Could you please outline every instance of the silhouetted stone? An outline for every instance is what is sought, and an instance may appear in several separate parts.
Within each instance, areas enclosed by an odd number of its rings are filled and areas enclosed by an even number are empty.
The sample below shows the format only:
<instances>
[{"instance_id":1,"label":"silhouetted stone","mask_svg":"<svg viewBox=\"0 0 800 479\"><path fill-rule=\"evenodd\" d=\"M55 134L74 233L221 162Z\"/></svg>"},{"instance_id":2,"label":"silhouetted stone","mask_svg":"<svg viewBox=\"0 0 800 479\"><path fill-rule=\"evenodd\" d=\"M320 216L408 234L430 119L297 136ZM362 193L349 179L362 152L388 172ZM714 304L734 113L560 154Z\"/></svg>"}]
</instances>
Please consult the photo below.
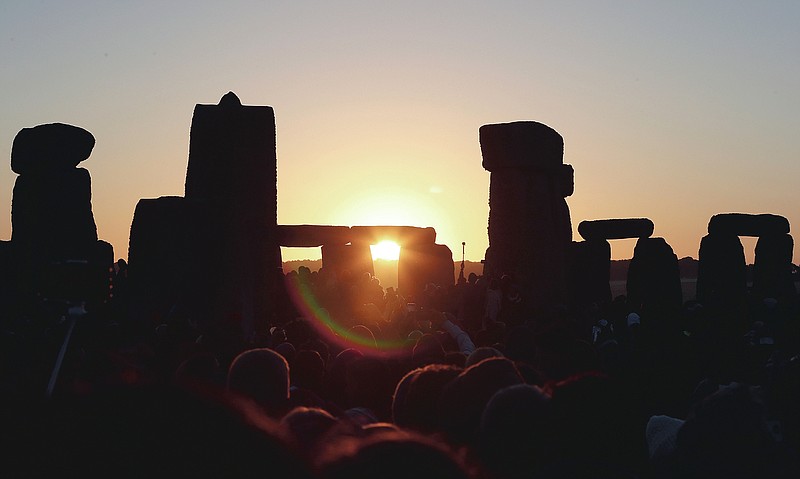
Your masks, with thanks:
<instances>
[{"instance_id":1,"label":"silhouetted stone","mask_svg":"<svg viewBox=\"0 0 800 479\"><path fill-rule=\"evenodd\" d=\"M759 298L774 298L779 299L792 297L796 292L794 281L792 275L792 259L794 243L791 235L787 234L761 236L758 240L755 250L755 261L752 293Z\"/></svg>"},{"instance_id":2,"label":"silhouetted stone","mask_svg":"<svg viewBox=\"0 0 800 479\"><path fill-rule=\"evenodd\" d=\"M737 235L710 234L702 238L699 251L699 260L698 275L696 287L696 297L699 302L709 307L723 307L734 309L738 308L745 299L747 283L744 251L740 240Z\"/></svg>"},{"instance_id":3,"label":"silhouetted stone","mask_svg":"<svg viewBox=\"0 0 800 479\"><path fill-rule=\"evenodd\" d=\"M275 122L273 108L266 106L242 106L234 94L230 93L225 95L218 105L196 105L190 135L190 147L186 181L186 198L207 203L214 212L209 218L213 229L221 235L224 245L217 255L222 258L223 269L215 274L218 285L215 309L221 317L235 315L241 318L244 335L252 335L256 328L264 328L275 310L272 303L276 293L276 277L274 272L280 270L277 234L277 191Z\"/></svg>"},{"instance_id":4,"label":"silhouetted stone","mask_svg":"<svg viewBox=\"0 0 800 479\"><path fill-rule=\"evenodd\" d=\"M95 140L92 134L86 130L76 126L60 123L51 123L23 129L16 135L13 143L11 157L11 166L13 171L19 175L54 171L74 168L82 161L88 158L95 144Z\"/></svg>"},{"instance_id":5,"label":"silhouetted stone","mask_svg":"<svg viewBox=\"0 0 800 479\"><path fill-rule=\"evenodd\" d=\"M574 170L572 166L567 164L561 165L561 178L562 196L566 198L570 196L574 193Z\"/></svg>"},{"instance_id":6,"label":"silhouetted stone","mask_svg":"<svg viewBox=\"0 0 800 479\"><path fill-rule=\"evenodd\" d=\"M50 173L25 174L18 177L15 183L12 202L12 241L52 254L68 254L77 248L93 244L98 238L91 205L91 179L88 171L82 168L71 168Z\"/></svg>"},{"instance_id":7,"label":"silhouetted stone","mask_svg":"<svg viewBox=\"0 0 800 479\"><path fill-rule=\"evenodd\" d=\"M455 270L452 252L446 245L434 244L415 244L401 248L398 264L398 290L401 294L418 299L427 284L432 283L443 288L453 286Z\"/></svg>"},{"instance_id":8,"label":"silhouetted stone","mask_svg":"<svg viewBox=\"0 0 800 479\"><path fill-rule=\"evenodd\" d=\"M182 313L192 314L195 321L202 322L209 313L211 288L214 278L213 272L219 270L220 235L211 229L211 223L208 219L209 210L206 205L179 197L163 197L155 199L142 199L137 203L131 226L128 256L129 268L129 288L135 300L131 305L133 318L140 321L160 321L172 311L180 309Z\"/></svg>"},{"instance_id":9,"label":"silhouetted stone","mask_svg":"<svg viewBox=\"0 0 800 479\"><path fill-rule=\"evenodd\" d=\"M563 139L555 130L546 125L532 121L520 121L508 123L483 125L479 130L479 134L483 160L483 167L491 172L504 168L520 168L524 169L537 168L552 170L560 168L562 164L564 146Z\"/></svg>"},{"instance_id":10,"label":"silhouetted stone","mask_svg":"<svg viewBox=\"0 0 800 479\"><path fill-rule=\"evenodd\" d=\"M353 274L368 273L374 276L374 269L370 247L369 243L355 243L351 245L331 244L326 244L322 246L322 262L325 269L330 271L338 276L346 272Z\"/></svg>"},{"instance_id":11,"label":"silhouetted stone","mask_svg":"<svg viewBox=\"0 0 800 479\"><path fill-rule=\"evenodd\" d=\"M229 92L218 105L196 105L191 126L189 159L187 171L185 196L190 199L205 201L223 208L242 208L248 211L237 211L237 215L246 214L253 218L260 218L262 223L275 224L277 220L272 220L272 212L277 210L275 122L273 108L266 106L243 106L232 98L236 96Z\"/></svg>"},{"instance_id":12,"label":"silhouetted stone","mask_svg":"<svg viewBox=\"0 0 800 479\"><path fill-rule=\"evenodd\" d=\"M434 244L436 239L436 232L434 228L430 227L425 228L408 226L352 226L350 229L353 240L370 244L376 244L384 240L390 240L402 246L416 244Z\"/></svg>"},{"instance_id":13,"label":"silhouetted stone","mask_svg":"<svg viewBox=\"0 0 800 479\"><path fill-rule=\"evenodd\" d=\"M0 240L0 301L5 307L5 313L9 319L17 316L19 312L16 308L20 301L21 291L21 285L18 277L16 277L16 265L18 257L14 250L13 242Z\"/></svg>"},{"instance_id":14,"label":"silhouetted stone","mask_svg":"<svg viewBox=\"0 0 800 479\"><path fill-rule=\"evenodd\" d=\"M628 303L641 312L648 314L678 313L682 304L682 291L677 257L668 243L662 238L650 238L640 237L637 241L628 271L627 286Z\"/></svg>"},{"instance_id":15,"label":"silhouetted stone","mask_svg":"<svg viewBox=\"0 0 800 479\"><path fill-rule=\"evenodd\" d=\"M8 271L11 258L13 257L13 245L10 241L0 240L0 282L5 278L5 273ZM0 287L0 291L2 291L3 287Z\"/></svg>"},{"instance_id":16,"label":"silhouetted stone","mask_svg":"<svg viewBox=\"0 0 800 479\"><path fill-rule=\"evenodd\" d=\"M351 236L350 228L346 226L312 225L277 225L277 241L280 246L291 247L318 247L328 244L339 244L344 245L351 241Z\"/></svg>"},{"instance_id":17,"label":"silhouetted stone","mask_svg":"<svg viewBox=\"0 0 800 479\"><path fill-rule=\"evenodd\" d=\"M580 242L572 242L568 253L568 283L570 302L575 305L587 305L593 303L609 303L612 299L610 284L611 247L607 240L593 240Z\"/></svg>"},{"instance_id":18,"label":"silhouetted stone","mask_svg":"<svg viewBox=\"0 0 800 479\"><path fill-rule=\"evenodd\" d=\"M490 209L488 230L490 247L487 253L484 272L492 276L510 275L521 288L529 312L546 308L564 301L566 297L566 251L572 238L569 210L564 197L571 193L572 171L562 164L563 140L560 135L548 126L534 122L507 123L480 127L480 136L484 167L491 172L490 183Z\"/></svg>"},{"instance_id":19,"label":"silhouetted stone","mask_svg":"<svg viewBox=\"0 0 800 479\"><path fill-rule=\"evenodd\" d=\"M90 132L76 126L55 123L22 129L15 138L11 155L12 170L20 174L15 183L12 202L12 239L5 253L10 255L2 287L8 310L13 314L29 312L40 307L43 300L58 302L71 301L84 301L94 306L109 299L110 267L113 263L113 250L110 244L97 241L97 231L91 207L91 180L88 170L74 167L90 155L95 141Z\"/></svg>"},{"instance_id":20,"label":"silhouetted stone","mask_svg":"<svg viewBox=\"0 0 800 479\"><path fill-rule=\"evenodd\" d=\"M777 235L788 234L790 231L790 226L788 220L782 216L770 214L757 214L727 213L714 215L710 220L708 226L708 233L716 235L725 235L748 236L758 237L768 235Z\"/></svg>"},{"instance_id":21,"label":"silhouetted stone","mask_svg":"<svg viewBox=\"0 0 800 479\"><path fill-rule=\"evenodd\" d=\"M636 238L645 238L649 237L653 234L654 228L653 222L646 218L631 218L627 219L608 219L587 221L583 221L579 224L578 229L579 234L586 240L606 240Z\"/></svg>"}]
</instances>

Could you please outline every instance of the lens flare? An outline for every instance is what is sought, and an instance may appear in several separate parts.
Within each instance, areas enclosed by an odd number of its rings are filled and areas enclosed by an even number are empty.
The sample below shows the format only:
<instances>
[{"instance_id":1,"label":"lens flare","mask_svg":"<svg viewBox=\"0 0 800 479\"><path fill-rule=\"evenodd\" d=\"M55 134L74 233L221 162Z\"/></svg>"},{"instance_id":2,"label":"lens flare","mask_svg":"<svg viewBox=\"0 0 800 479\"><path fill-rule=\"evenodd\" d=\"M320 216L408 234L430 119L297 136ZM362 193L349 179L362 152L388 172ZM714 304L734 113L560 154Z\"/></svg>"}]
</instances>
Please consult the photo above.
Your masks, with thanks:
<instances>
[{"instance_id":1,"label":"lens flare","mask_svg":"<svg viewBox=\"0 0 800 479\"><path fill-rule=\"evenodd\" d=\"M315 331L326 341L342 348L354 348L366 355L370 355L386 357L399 355L405 352L404 347L406 343L404 339L390 340L367 338L356 330L338 322L331 316L330 312L321 305L309 284L296 277L286 277L286 287L291 299L303 316L308 319Z\"/></svg>"}]
</instances>

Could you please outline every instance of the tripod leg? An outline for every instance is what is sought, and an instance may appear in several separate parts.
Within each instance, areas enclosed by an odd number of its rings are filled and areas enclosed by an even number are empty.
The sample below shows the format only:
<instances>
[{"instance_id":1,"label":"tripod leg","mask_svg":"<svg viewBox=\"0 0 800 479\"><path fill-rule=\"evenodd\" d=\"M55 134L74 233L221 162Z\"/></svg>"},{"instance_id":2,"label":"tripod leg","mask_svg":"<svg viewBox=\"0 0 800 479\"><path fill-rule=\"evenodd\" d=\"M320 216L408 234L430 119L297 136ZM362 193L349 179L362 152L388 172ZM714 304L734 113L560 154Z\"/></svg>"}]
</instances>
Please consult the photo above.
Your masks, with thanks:
<instances>
[{"instance_id":1,"label":"tripod leg","mask_svg":"<svg viewBox=\"0 0 800 479\"><path fill-rule=\"evenodd\" d=\"M70 322L63 342L57 357L45 394L48 398L52 396L55 386L69 343L73 331L76 323L76 318L70 314L68 316Z\"/></svg>"}]
</instances>

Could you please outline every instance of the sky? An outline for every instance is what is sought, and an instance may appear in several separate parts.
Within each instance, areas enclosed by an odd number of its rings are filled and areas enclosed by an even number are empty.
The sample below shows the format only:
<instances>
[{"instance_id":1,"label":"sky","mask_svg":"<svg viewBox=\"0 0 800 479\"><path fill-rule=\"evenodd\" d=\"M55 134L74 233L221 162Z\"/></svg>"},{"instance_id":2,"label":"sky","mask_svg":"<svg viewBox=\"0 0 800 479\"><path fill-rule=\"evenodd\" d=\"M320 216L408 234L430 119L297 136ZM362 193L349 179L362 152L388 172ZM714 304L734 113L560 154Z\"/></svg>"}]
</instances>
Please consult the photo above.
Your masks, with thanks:
<instances>
[{"instance_id":1,"label":"sky","mask_svg":"<svg viewBox=\"0 0 800 479\"><path fill-rule=\"evenodd\" d=\"M80 165L92 174L93 210L100 238L113 243L116 257L126 257L132 215L138 199L183 194L192 113L195 103L216 104L227 91L234 91L244 104L273 106L277 118L278 224L399 224L436 227L437 242L449 245L459 261L464 240L467 260L482 260L487 244L489 173L482 168L478 128L489 123L534 119L559 131L565 142L564 161L575 168L575 193L568 199L576 241L578 222L589 219L647 217L680 257L695 256L711 215L726 212L771 213L786 216L797 229L800 221L800 1L676 1L328 1L153 1L4 1L0 3L0 150L8 162L0 171L0 239L11 238L11 197L16 176L9 167L12 141L19 129L59 121L84 127L95 135L96 145L90 158ZM635 240L613 241L613 258L630 258ZM319 258L319 249L285 251L284 259ZM746 256L752 262L754 239L744 239Z\"/></svg>"}]
</instances>

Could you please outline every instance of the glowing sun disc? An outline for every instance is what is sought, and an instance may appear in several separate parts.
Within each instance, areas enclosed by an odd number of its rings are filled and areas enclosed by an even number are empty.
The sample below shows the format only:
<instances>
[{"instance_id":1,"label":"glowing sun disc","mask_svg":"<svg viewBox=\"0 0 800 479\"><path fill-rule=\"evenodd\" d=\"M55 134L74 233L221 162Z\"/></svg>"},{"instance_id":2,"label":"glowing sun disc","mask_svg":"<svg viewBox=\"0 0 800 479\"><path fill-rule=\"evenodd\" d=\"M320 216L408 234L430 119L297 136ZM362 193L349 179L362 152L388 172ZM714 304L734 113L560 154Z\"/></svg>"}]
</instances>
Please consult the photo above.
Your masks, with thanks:
<instances>
[{"instance_id":1,"label":"glowing sun disc","mask_svg":"<svg viewBox=\"0 0 800 479\"><path fill-rule=\"evenodd\" d=\"M400 245L392 241L386 240L378 243L378 244L370 246L373 260L381 259L386 260L399 260Z\"/></svg>"}]
</instances>

